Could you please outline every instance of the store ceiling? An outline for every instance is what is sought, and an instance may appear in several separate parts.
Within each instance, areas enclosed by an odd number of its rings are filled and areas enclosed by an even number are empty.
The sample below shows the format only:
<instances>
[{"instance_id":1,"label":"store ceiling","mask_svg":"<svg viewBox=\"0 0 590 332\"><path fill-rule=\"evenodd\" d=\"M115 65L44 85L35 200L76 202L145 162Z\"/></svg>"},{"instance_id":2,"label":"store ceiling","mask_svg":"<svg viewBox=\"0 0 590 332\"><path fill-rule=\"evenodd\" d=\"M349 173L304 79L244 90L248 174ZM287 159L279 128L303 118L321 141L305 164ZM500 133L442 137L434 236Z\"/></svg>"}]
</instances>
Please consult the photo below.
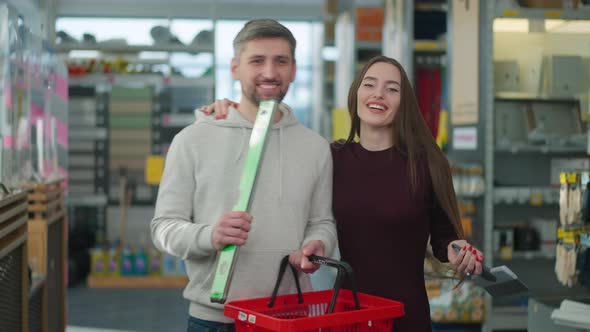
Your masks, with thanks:
<instances>
[{"instance_id":1,"label":"store ceiling","mask_svg":"<svg viewBox=\"0 0 590 332\"><path fill-rule=\"evenodd\" d=\"M76 16L129 17L170 17L193 18L236 18L245 19L257 17L272 17L278 19L321 19L323 10L324 1L320 0L169 0L165 1L161 0L56 0L58 5L57 16Z\"/></svg>"}]
</instances>

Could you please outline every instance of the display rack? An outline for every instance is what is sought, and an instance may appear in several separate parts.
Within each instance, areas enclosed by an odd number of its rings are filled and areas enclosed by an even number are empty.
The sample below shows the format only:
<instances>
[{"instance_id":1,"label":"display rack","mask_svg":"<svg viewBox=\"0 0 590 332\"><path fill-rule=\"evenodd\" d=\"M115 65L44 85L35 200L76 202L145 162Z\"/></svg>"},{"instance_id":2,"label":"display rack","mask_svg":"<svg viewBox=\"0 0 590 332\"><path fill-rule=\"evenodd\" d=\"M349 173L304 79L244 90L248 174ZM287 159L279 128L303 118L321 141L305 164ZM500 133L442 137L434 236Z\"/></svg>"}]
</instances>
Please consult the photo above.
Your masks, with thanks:
<instances>
[{"instance_id":1,"label":"display rack","mask_svg":"<svg viewBox=\"0 0 590 332\"><path fill-rule=\"evenodd\" d=\"M529 286L531 298L548 294L557 299L565 294L589 292L581 287L567 288L558 284L554 271L555 262L550 253L551 248L544 248L521 241L508 251L497 251L498 240L506 239L506 234L513 234L537 231L541 242L555 240L555 233L546 228L557 228L558 209L552 173L559 167L551 164L556 160L571 158L587 159L586 148L586 125L581 119L579 98L570 94L557 94L546 86L546 59L553 54L572 54L571 37L560 38L564 44L554 46L548 33L511 33L508 37L494 32L495 19L520 18L543 23L544 19L556 18L561 19L586 20L590 19L589 9L568 10L531 8L520 8L511 2L497 1L487 1L480 4L480 64L482 68L479 89L480 94L479 105L480 123L475 125L478 130L478 146L484 146L471 154L472 158L484 161L486 188L483 204L484 218L484 250L487 265L507 265ZM527 330L527 296L488 300L484 331ZM543 52L536 52L536 47L543 47ZM532 45L530 40L535 38L537 44ZM557 84L554 78L549 84Z\"/></svg>"},{"instance_id":2,"label":"display rack","mask_svg":"<svg viewBox=\"0 0 590 332\"><path fill-rule=\"evenodd\" d=\"M67 201L72 228L78 226L91 229L96 235L97 242L105 238L106 230L106 218L107 196L109 185L109 165L108 104L108 94L102 90L100 85L89 84L79 81L71 81L69 88L70 100L69 104L70 124L69 158L70 164L69 175L69 195Z\"/></svg>"},{"instance_id":3,"label":"display rack","mask_svg":"<svg viewBox=\"0 0 590 332\"><path fill-rule=\"evenodd\" d=\"M135 185L132 204L153 204L155 199L151 187L143 182L144 176L145 161L152 151L152 117L155 97L154 92L156 87L151 84L114 82L111 88L109 125L110 133L110 152L109 169L111 174L110 183L109 200L114 204L118 203L120 196L120 181L124 180L120 177L125 176L128 183L133 182Z\"/></svg>"},{"instance_id":4,"label":"display rack","mask_svg":"<svg viewBox=\"0 0 590 332\"><path fill-rule=\"evenodd\" d=\"M214 98L214 90L213 77L205 77L194 79L172 78L162 89L159 96L159 105L154 113L154 146L153 153L165 155L174 136L181 130L195 121L195 116L194 111L199 107L210 103Z\"/></svg>"},{"instance_id":5,"label":"display rack","mask_svg":"<svg viewBox=\"0 0 590 332\"><path fill-rule=\"evenodd\" d=\"M27 204L26 193L18 193L16 194L2 194L0 201L0 295L0 318L0 331L28 331L28 297L29 285L27 255Z\"/></svg>"},{"instance_id":6,"label":"display rack","mask_svg":"<svg viewBox=\"0 0 590 332\"><path fill-rule=\"evenodd\" d=\"M213 53L213 45L197 46L169 45L156 46L152 45L120 45L94 44L76 43L74 44L58 44L55 48L57 52L63 53L73 51L96 51L106 53L126 54L144 52L183 52L192 54L201 53Z\"/></svg>"},{"instance_id":7,"label":"display rack","mask_svg":"<svg viewBox=\"0 0 590 332\"><path fill-rule=\"evenodd\" d=\"M66 296L67 246L67 226L64 199L63 180L59 179L50 182L26 184L28 206L27 210L29 215L28 226L28 261L34 273L46 276L47 313L46 314L48 331L65 331L66 311L65 300Z\"/></svg>"},{"instance_id":8,"label":"display rack","mask_svg":"<svg viewBox=\"0 0 590 332\"><path fill-rule=\"evenodd\" d=\"M34 275L32 278L28 296L28 325L29 331L42 332L48 331L47 328L47 313L48 309L47 304L47 278L43 275Z\"/></svg>"}]
</instances>

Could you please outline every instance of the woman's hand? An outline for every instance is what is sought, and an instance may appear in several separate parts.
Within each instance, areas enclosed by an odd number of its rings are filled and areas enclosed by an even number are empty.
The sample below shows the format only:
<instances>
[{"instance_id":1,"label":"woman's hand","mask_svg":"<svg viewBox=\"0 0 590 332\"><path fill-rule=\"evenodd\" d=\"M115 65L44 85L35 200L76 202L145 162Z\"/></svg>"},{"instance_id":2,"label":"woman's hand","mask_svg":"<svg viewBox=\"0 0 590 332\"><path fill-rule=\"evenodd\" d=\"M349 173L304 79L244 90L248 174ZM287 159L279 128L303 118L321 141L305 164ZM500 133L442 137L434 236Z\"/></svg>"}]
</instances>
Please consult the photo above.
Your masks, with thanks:
<instances>
[{"instance_id":1,"label":"woman's hand","mask_svg":"<svg viewBox=\"0 0 590 332\"><path fill-rule=\"evenodd\" d=\"M227 113L228 115L230 107L238 108L239 104L232 101L226 98L215 101L214 103L201 107L200 110L202 113L209 115L215 114L215 119L220 120L218 119L223 119L227 118Z\"/></svg>"},{"instance_id":2,"label":"woman's hand","mask_svg":"<svg viewBox=\"0 0 590 332\"><path fill-rule=\"evenodd\" d=\"M454 240L448 246L448 257L449 261L459 273L463 273L468 276L475 275L480 275L482 272L482 262L485 258L482 252L473 247L466 240ZM459 252L454 251L453 244L457 245L461 248Z\"/></svg>"}]
</instances>

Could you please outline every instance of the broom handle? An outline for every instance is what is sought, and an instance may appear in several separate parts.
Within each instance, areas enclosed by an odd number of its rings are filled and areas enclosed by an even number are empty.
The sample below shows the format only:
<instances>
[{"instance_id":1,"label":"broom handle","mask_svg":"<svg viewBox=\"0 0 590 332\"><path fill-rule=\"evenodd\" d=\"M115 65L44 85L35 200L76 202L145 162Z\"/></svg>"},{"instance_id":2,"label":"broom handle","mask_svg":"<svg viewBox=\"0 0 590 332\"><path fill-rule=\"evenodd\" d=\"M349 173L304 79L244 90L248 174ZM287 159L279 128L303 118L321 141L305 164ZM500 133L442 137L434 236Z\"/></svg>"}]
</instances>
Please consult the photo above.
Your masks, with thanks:
<instances>
[{"instance_id":1,"label":"broom handle","mask_svg":"<svg viewBox=\"0 0 590 332\"><path fill-rule=\"evenodd\" d=\"M119 201L120 207L120 213L119 236L120 236L119 243L120 249L124 249L124 243L126 234L127 212L127 193L126 195L127 179L126 170L121 169L120 182L120 197Z\"/></svg>"}]
</instances>

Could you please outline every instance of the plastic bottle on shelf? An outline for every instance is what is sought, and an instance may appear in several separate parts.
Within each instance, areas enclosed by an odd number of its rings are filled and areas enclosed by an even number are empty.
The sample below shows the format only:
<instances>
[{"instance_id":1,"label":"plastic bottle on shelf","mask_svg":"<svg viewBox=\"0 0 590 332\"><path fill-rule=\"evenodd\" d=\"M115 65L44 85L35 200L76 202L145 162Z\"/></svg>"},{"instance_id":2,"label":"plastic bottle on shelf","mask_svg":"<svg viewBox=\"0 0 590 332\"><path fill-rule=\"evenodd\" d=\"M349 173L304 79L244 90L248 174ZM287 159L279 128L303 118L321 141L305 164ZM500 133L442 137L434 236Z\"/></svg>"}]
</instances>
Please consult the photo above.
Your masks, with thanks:
<instances>
[{"instance_id":1,"label":"plastic bottle on shelf","mask_svg":"<svg viewBox=\"0 0 590 332\"><path fill-rule=\"evenodd\" d=\"M144 276L148 274L148 256L146 251L143 246L140 246L136 252L135 251L134 260L134 274L137 275Z\"/></svg>"},{"instance_id":2,"label":"plastic bottle on shelf","mask_svg":"<svg viewBox=\"0 0 590 332\"><path fill-rule=\"evenodd\" d=\"M172 276L176 275L176 261L175 257L166 253L164 253L162 257L162 275L167 276Z\"/></svg>"},{"instance_id":3,"label":"plastic bottle on shelf","mask_svg":"<svg viewBox=\"0 0 590 332\"><path fill-rule=\"evenodd\" d=\"M176 275L181 276L185 276L187 275L186 270L185 262L182 258L178 257L176 259Z\"/></svg>"},{"instance_id":4,"label":"plastic bottle on shelf","mask_svg":"<svg viewBox=\"0 0 590 332\"><path fill-rule=\"evenodd\" d=\"M151 276L158 276L162 274L161 253L152 247L149 252L149 267L148 274Z\"/></svg>"},{"instance_id":5,"label":"plastic bottle on shelf","mask_svg":"<svg viewBox=\"0 0 590 332\"><path fill-rule=\"evenodd\" d=\"M121 254L121 275L126 276L130 276L134 274L134 259L132 250L127 246L125 246Z\"/></svg>"},{"instance_id":6,"label":"plastic bottle on shelf","mask_svg":"<svg viewBox=\"0 0 590 332\"><path fill-rule=\"evenodd\" d=\"M113 277L122 275L121 274L120 267L120 260L119 253L117 249L117 246L113 245L112 245L109 250L107 256L107 261L108 263L107 268L107 272L108 276L113 276Z\"/></svg>"},{"instance_id":7,"label":"plastic bottle on shelf","mask_svg":"<svg viewBox=\"0 0 590 332\"><path fill-rule=\"evenodd\" d=\"M91 249L91 275L95 277L104 277L106 274L106 263L105 254L103 248L99 246Z\"/></svg>"}]
</instances>

